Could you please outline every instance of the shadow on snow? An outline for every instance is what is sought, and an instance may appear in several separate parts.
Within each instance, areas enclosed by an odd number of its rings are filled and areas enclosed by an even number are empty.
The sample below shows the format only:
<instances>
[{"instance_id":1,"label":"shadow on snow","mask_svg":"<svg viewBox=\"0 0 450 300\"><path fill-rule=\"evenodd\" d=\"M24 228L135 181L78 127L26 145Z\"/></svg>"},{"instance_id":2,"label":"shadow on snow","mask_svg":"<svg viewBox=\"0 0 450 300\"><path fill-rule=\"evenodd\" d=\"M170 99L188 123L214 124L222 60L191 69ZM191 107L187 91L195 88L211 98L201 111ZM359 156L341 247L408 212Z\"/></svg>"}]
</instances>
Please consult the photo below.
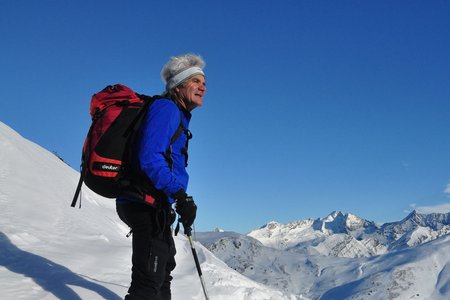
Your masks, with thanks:
<instances>
[{"instance_id":1,"label":"shadow on snow","mask_svg":"<svg viewBox=\"0 0 450 300\"><path fill-rule=\"evenodd\" d=\"M69 285L78 286L82 288L90 290L96 293L105 299L112 300L119 300L123 299L113 292L101 285L88 280L82 276L75 273L63 266L55 263L45 258L22 250L15 246L4 233L0 232L0 266L3 266L12 272L20 274L30 278L45 290L51 293L57 298L67 300L82 300L82 298L69 287Z\"/></svg>"}]
</instances>

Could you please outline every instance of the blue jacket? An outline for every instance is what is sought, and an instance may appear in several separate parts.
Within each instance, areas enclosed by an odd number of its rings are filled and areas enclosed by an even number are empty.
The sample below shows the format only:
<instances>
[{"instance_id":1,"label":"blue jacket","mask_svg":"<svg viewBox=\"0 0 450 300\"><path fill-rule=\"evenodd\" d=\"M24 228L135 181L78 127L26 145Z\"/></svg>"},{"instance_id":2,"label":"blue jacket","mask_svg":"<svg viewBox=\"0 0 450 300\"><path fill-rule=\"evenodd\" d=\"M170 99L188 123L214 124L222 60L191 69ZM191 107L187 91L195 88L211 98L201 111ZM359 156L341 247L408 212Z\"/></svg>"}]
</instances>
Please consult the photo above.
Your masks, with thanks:
<instances>
[{"instance_id":1,"label":"blue jacket","mask_svg":"<svg viewBox=\"0 0 450 300\"><path fill-rule=\"evenodd\" d=\"M164 98L156 100L150 107L141 127L137 146L138 162L142 171L151 181L156 189L163 191L168 197L170 204L175 201L169 196L181 189L187 190L189 176L186 169L187 152L184 150L187 144L187 135L183 132L174 143L170 145L171 140L180 125L180 119L187 131L191 115L188 111L181 110L172 100ZM172 166L170 167L169 163L165 156L167 150L171 146L171 154ZM133 199L117 199L120 200L131 200Z\"/></svg>"}]
</instances>

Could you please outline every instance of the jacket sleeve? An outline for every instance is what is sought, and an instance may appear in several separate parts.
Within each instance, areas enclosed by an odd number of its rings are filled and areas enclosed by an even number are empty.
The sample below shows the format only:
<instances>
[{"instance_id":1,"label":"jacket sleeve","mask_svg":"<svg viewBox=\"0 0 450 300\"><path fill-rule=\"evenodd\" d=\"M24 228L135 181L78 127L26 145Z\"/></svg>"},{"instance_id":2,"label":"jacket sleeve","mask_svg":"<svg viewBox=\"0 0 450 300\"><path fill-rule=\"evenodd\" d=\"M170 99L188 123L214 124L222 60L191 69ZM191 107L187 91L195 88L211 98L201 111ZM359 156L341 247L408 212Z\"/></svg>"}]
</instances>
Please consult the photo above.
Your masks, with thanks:
<instances>
[{"instance_id":1,"label":"jacket sleeve","mask_svg":"<svg viewBox=\"0 0 450 300\"><path fill-rule=\"evenodd\" d=\"M141 169L152 182L157 189L164 191L168 197L174 193L183 188L176 178L173 174L165 157L165 153L170 145L170 140L178 128L180 123L180 112L176 104L169 100L156 100L150 107L142 128L142 134L138 151L140 165Z\"/></svg>"}]
</instances>

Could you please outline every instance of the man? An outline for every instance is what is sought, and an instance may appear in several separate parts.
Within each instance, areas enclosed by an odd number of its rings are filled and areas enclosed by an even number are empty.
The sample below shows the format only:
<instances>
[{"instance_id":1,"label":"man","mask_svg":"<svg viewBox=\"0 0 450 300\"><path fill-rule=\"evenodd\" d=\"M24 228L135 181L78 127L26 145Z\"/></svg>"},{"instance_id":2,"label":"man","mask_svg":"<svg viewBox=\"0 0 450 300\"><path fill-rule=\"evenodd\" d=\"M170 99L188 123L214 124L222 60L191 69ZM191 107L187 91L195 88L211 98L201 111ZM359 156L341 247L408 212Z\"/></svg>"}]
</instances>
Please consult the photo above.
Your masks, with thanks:
<instances>
[{"instance_id":1,"label":"man","mask_svg":"<svg viewBox=\"0 0 450 300\"><path fill-rule=\"evenodd\" d=\"M192 225L195 219L197 208L192 198L187 196L188 175L186 171L188 141L191 137L188 127L192 110L202 105L206 89L205 76L203 70L205 63L201 57L193 54L187 54L171 58L161 71L161 77L166 85L166 89L161 98L156 100L150 107L142 126L137 144L137 163L144 177L150 180L153 192L146 196L144 200L128 195L122 195L116 200L118 216L132 229L132 281L125 300L171 300L170 286L172 278L170 274L175 267L175 247L170 226L175 221L175 214L171 207L173 203L183 225L186 234L190 234Z\"/></svg>"}]
</instances>

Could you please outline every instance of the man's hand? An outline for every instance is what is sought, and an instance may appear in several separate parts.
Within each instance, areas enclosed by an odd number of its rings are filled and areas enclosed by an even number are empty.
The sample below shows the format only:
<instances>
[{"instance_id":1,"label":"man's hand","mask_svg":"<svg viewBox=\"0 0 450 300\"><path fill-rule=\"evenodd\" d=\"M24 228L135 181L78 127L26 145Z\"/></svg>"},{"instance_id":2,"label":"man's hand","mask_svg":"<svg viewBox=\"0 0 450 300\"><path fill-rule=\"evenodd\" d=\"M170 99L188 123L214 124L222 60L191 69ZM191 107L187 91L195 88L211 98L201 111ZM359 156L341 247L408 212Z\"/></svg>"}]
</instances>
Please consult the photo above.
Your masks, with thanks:
<instances>
[{"instance_id":1,"label":"man's hand","mask_svg":"<svg viewBox=\"0 0 450 300\"><path fill-rule=\"evenodd\" d=\"M180 221L183 225L185 234L190 235L191 227L194 222L196 215L197 207L192 197L187 195L185 191L181 190L172 195L175 200L175 209L177 213L178 213L180 217Z\"/></svg>"}]
</instances>

